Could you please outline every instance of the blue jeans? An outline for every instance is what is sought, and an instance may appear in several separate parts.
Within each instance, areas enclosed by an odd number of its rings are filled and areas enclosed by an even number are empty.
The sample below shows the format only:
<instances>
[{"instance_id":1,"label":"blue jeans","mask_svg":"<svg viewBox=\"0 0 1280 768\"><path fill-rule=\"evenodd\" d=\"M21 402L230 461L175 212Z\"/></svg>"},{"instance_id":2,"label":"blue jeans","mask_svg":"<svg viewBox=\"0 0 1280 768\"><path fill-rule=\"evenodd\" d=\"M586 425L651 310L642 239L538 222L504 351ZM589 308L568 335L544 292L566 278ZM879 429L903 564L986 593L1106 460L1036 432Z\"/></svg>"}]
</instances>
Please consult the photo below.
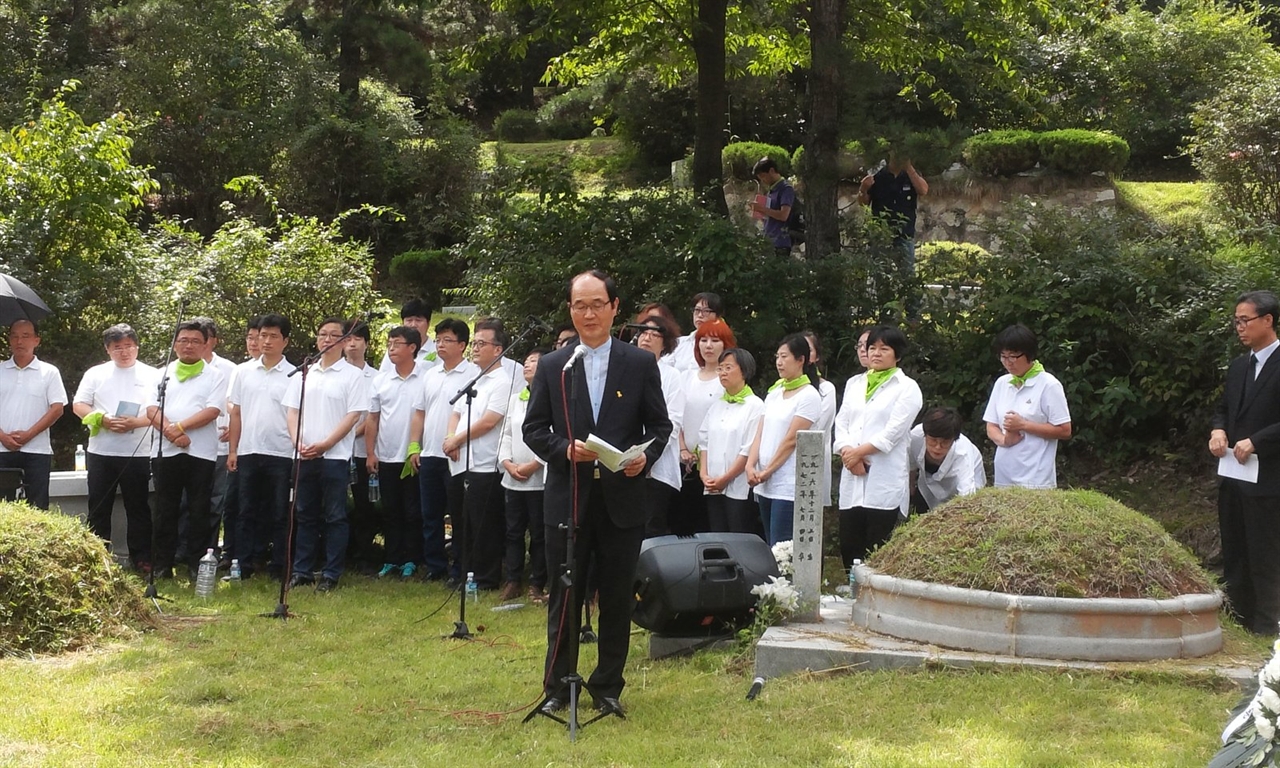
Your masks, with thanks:
<instances>
[{"instance_id":1,"label":"blue jeans","mask_svg":"<svg viewBox=\"0 0 1280 768\"><path fill-rule=\"evenodd\" d=\"M456 577L460 576L456 561L451 571L446 556L444 518L447 513L448 501L448 486L451 479L447 459L436 457L423 457L420 462L419 475L423 544L423 562L428 578L442 577L447 574Z\"/></svg>"},{"instance_id":2,"label":"blue jeans","mask_svg":"<svg viewBox=\"0 0 1280 768\"><path fill-rule=\"evenodd\" d=\"M760 509L760 517L766 536L768 544L772 546L781 541L793 540L793 526L794 500L773 499L757 495L757 499Z\"/></svg>"},{"instance_id":3,"label":"blue jeans","mask_svg":"<svg viewBox=\"0 0 1280 768\"><path fill-rule=\"evenodd\" d=\"M346 504L349 479L348 462L340 459L313 459L301 462L296 493L296 550L293 569L296 575L310 576L314 571L319 550L321 528L324 533L324 563L321 569L322 578L337 581L343 573L349 534L349 527Z\"/></svg>"}]
</instances>

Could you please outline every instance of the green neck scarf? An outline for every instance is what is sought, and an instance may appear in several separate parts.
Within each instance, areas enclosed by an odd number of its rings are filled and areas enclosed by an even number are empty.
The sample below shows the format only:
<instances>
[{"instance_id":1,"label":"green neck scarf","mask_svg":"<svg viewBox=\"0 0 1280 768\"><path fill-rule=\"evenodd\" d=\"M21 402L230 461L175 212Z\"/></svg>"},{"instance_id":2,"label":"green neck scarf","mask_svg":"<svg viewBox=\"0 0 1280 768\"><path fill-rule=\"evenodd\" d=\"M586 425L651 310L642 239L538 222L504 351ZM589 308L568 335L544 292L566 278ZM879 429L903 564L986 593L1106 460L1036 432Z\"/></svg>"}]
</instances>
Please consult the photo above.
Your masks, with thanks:
<instances>
[{"instance_id":1,"label":"green neck scarf","mask_svg":"<svg viewBox=\"0 0 1280 768\"><path fill-rule=\"evenodd\" d=\"M206 361L202 360L189 364L179 361L176 362L175 372L177 380L181 383L200 374L204 367Z\"/></svg>"},{"instance_id":2,"label":"green neck scarf","mask_svg":"<svg viewBox=\"0 0 1280 768\"><path fill-rule=\"evenodd\" d=\"M746 399L754 394L750 386L745 385L735 394L731 394L726 391L722 396L723 401L733 404L739 404L744 403Z\"/></svg>"},{"instance_id":3,"label":"green neck scarf","mask_svg":"<svg viewBox=\"0 0 1280 768\"><path fill-rule=\"evenodd\" d=\"M869 401L872 397L875 391L897 372L900 368L894 367L894 368L883 370L868 370L866 376L866 400Z\"/></svg>"},{"instance_id":4,"label":"green neck scarf","mask_svg":"<svg viewBox=\"0 0 1280 768\"><path fill-rule=\"evenodd\" d=\"M771 392L781 387L784 391L792 391L804 386L810 384L810 379L805 373L798 377L791 379L778 379L773 385L769 387L768 391Z\"/></svg>"},{"instance_id":5,"label":"green neck scarf","mask_svg":"<svg viewBox=\"0 0 1280 768\"><path fill-rule=\"evenodd\" d=\"M530 389L527 385L518 395L519 400L527 402L530 398Z\"/></svg>"},{"instance_id":6,"label":"green neck scarf","mask_svg":"<svg viewBox=\"0 0 1280 768\"><path fill-rule=\"evenodd\" d=\"M438 354L434 351L426 354L423 359L428 362L435 362L438 358Z\"/></svg>"},{"instance_id":7,"label":"green neck scarf","mask_svg":"<svg viewBox=\"0 0 1280 768\"><path fill-rule=\"evenodd\" d=\"M1021 388L1027 381L1044 372L1044 367L1040 361L1036 361L1025 374L1021 376L1011 375L1011 383L1017 388Z\"/></svg>"}]
</instances>

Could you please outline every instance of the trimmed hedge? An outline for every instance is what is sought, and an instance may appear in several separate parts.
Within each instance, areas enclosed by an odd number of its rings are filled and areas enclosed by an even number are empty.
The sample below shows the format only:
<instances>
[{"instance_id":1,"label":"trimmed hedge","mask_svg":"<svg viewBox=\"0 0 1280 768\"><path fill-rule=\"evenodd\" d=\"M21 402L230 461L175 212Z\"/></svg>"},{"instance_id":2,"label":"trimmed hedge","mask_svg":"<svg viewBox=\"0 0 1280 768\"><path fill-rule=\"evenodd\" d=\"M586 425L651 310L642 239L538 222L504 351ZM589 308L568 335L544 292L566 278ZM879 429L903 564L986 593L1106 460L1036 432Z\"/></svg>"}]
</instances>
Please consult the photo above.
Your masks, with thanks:
<instances>
[{"instance_id":1,"label":"trimmed hedge","mask_svg":"<svg viewBox=\"0 0 1280 768\"><path fill-rule=\"evenodd\" d=\"M1128 162L1130 151L1129 144L1123 139L1110 133L1080 129L1061 129L1038 134L1037 141L1041 158L1047 166L1064 173L1081 175L1099 171L1110 174L1118 173Z\"/></svg>"},{"instance_id":2,"label":"trimmed hedge","mask_svg":"<svg viewBox=\"0 0 1280 768\"><path fill-rule=\"evenodd\" d=\"M531 110L517 109L511 109L500 113L494 123L494 132L499 140L518 143L535 141L541 138L542 128L539 124L537 113Z\"/></svg>"},{"instance_id":3,"label":"trimmed hedge","mask_svg":"<svg viewBox=\"0 0 1280 768\"><path fill-rule=\"evenodd\" d=\"M726 176L746 181L754 181L755 177L751 173L754 164L762 158L768 156L774 160L780 173L785 177L792 176L792 154L780 146L757 142L738 142L726 145L722 152L723 171Z\"/></svg>"},{"instance_id":4,"label":"trimmed hedge","mask_svg":"<svg viewBox=\"0 0 1280 768\"><path fill-rule=\"evenodd\" d=\"M932 241L919 244L916 250L917 272L919 277L924 283L937 284L980 285L984 271L991 256L987 250L976 244L950 241Z\"/></svg>"},{"instance_id":5,"label":"trimmed hedge","mask_svg":"<svg viewBox=\"0 0 1280 768\"><path fill-rule=\"evenodd\" d=\"M1039 145L1037 133L1027 130L999 130L975 135L966 141L963 151L965 164L975 172L995 176L1007 176L1033 169L1039 159Z\"/></svg>"}]
</instances>

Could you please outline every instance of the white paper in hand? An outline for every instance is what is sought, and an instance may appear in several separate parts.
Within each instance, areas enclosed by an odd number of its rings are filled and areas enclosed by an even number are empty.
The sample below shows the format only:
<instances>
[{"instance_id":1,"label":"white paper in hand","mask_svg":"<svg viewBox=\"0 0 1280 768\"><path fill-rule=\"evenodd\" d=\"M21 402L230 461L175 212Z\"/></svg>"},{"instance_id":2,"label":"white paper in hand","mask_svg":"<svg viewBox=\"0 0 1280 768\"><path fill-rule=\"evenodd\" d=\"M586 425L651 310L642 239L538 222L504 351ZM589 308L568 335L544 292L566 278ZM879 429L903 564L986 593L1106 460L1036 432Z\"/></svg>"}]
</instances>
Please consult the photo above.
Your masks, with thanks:
<instances>
[{"instance_id":1,"label":"white paper in hand","mask_svg":"<svg viewBox=\"0 0 1280 768\"><path fill-rule=\"evenodd\" d=\"M1247 458L1246 463L1242 464L1237 461L1233 453L1229 450L1227 454L1219 459L1218 476L1234 479L1257 484L1259 471L1259 462L1256 454L1252 454Z\"/></svg>"},{"instance_id":2,"label":"white paper in hand","mask_svg":"<svg viewBox=\"0 0 1280 768\"><path fill-rule=\"evenodd\" d=\"M652 439L623 451L613 446L594 434L590 434L585 442L586 448L597 454L599 463L613 472L617 472L645 451L653 441Z\"/></svg>"}]
</instances>

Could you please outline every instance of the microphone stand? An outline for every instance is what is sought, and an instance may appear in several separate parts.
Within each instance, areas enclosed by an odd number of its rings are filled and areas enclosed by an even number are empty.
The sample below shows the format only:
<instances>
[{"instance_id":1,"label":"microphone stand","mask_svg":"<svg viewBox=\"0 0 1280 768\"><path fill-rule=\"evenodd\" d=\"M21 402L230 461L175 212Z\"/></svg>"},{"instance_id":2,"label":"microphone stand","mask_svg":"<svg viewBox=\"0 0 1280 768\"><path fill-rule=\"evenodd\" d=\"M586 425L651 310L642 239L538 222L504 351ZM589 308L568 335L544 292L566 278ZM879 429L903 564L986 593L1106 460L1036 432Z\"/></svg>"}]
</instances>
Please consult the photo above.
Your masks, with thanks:
<instances>
[{"instance_id":1,"label":"microphone stand","mask_svg":"<svg viewBox=\"0 0 1280 768\"><path fill-rule=\"evenodd\" d=\"M467 400L467 428L466 453L463 486L462 519L453 523L455 543L461 538L461 545L459 549L459 570L465 576L469 559L470 541L471 537L468 524L466 520L467 514L466 504L470 491L472 407L474 399L478 394L474 387L495 365L499 365L506 352L504 348L504 355L495 359L468 382L447 403L452 406L461 398L465 396ZM467 593L465 584L460 585L459 618L454 623L454 631L444 638L466 640L474 638L466 622L466 607ZM523 343L527 336L539 327L530 323L511 344L510 349ZM484 517L482 513L479 520L483 524ZM530 315L529 321L537 320ZM477 530L477 539L482 531Z\"/></svg>"},{"instance_id":2,"label":"microphone stand","mask_svg":"<svg viewBox=\"0 0 1280 768\"><path fill-rule=\"evenodd\" d=\"M287 376L302 375L299 395L297 437L293 442L293 452L291 470L292 479L290 488L287 521L285 561L277 605L272 611L259 614L260 617L286 620L297 615L289 610L287 599L293 567L297 488L300 476L301 460L299 444L302 436L305 399L307 387L307 377L312 366L321 360L325 353L341 345L361 326L362 322L353 323L351 330L324 348L308 355Z\"/></svg>"},{"instance_id":3,"label":"microphone stand","mask_svg":"<svg viewBox=\"0 0 1280 768\"><path fill-rule=\"evenodd\" d=\"M166 351L165 361L161 370L161 377L157 388L158 418L154 424L161 433L156 442L156 453L153 463L157 466L162 458L164 436L159 426L163 424L166 401L168 376L168 367L171 361L174 348L185 311L186 301L184 297L179 302L178 310L170 345ZM159 601L172 602L172 600L159 595L155 582L155 534L153 529L152 536L152 565L148 574L148 582L144 592L144 598L152 600L158 612L163 613L159 605ZM154 465L151 475L154 477Z\"/></svg>"}]
</instances>

